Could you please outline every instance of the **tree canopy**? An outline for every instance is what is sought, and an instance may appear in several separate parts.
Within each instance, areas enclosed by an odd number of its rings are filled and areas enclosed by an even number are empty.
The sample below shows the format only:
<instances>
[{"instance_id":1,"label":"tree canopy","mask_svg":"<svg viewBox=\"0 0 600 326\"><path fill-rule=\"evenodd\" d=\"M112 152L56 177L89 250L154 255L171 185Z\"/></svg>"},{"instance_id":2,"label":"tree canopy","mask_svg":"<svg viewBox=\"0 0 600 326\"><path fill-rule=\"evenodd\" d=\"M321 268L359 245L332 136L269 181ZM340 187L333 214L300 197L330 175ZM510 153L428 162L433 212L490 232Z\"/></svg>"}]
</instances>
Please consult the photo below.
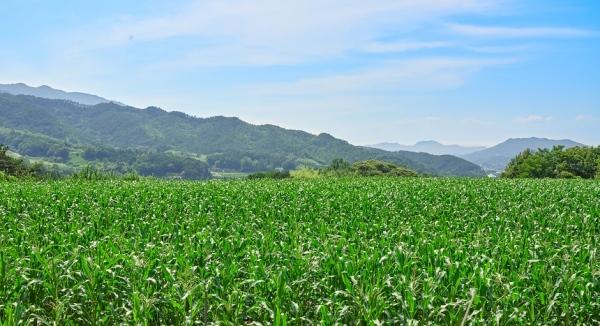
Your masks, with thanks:
<instances>
[{"instance_id":1,"label":"tree canopy","mask_svg":"<svg viewBox=\"0 0 600 326\"><path fill-rule=\"evenodd\" d=\"M418 173L410 169L387 162L378 160L371 160L359 161L352 164L342 159L334 159L331 165L321 171L323 174L333 176L348 176L352 175L361 176L387 176L410 177L418 176Z\"/></svg>"},{"instance_id":2,"label":"tree canopy","mask_svg":"<svg viewBox=\"0 0 600 326\"><path fill-rule=\"evenodd\" d=\"M541 149L536 151L526 150L513 159L509 164L502 176L508 178L582 178L587 179L596 178L600 178L600 147L575 147L567 149L561 146L557 146L552 149Z\"/></svg>"},{"instance_id":3,"label":"tree canopy","mask_svg":"<svg viewBox=\"0 0 600 326\"><path fill-rule=\"evenodd\" d=\"M40 165L28 165L23 162L23 160L11 157L8 153L8 147L4 145L0 144L0 179L6 179L10 176L15 177L30 177L37 176L40 171Z\"/></svg>"}]
</instances>

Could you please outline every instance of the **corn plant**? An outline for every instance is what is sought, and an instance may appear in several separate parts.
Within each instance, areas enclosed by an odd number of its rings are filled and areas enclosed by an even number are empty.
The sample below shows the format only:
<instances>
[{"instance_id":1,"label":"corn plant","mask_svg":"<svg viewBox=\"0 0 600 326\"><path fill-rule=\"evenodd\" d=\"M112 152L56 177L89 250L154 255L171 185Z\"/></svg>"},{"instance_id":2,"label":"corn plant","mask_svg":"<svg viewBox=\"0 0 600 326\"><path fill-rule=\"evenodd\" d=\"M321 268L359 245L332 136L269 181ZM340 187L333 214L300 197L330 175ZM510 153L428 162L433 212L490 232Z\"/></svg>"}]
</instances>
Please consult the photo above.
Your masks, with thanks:
<instances>
[{"instance_id":1,"label":"corn plant","mask_svg":"<svg viewBox=\"0 0 600 326\"><path fill-rule=\"evenodd\" d=\"M0 182L0 325L33 324L167 324L273 324L277 325L338 324L459 324L600 324L600 266L598 254L600 239L600 182L594 181L448 179L424 178L326 178L298 180L243 180L199 182L144 180L76 180L37 182Z\"/></svg>"}]
</instances>

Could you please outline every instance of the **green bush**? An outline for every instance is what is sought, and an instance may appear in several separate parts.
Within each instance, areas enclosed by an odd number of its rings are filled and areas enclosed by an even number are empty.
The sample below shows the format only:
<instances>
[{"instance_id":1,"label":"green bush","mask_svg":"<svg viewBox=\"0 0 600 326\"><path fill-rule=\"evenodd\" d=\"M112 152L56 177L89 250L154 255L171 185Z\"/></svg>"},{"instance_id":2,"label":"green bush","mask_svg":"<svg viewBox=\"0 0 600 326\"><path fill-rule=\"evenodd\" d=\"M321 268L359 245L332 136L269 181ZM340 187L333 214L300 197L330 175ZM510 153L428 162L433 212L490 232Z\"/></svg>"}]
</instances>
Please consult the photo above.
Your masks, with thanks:
<instances>
[{"instance_id":1,"label":"green bush","mask_svg":"<svg viewBox=\"0 0 600 326\"><path fill-rule=\"evenodd\" d=\"M9 176L20 178L40 178L44 175L41 164L36 164L30 165L26 164L23 160L12 157L8 155L8 147L0 144L0 172L3 172L4 175Z\"/></svg>"},{"instance_id":2,"label":"green bush","mask_svg":"<svg viewBox=\"0 0 600 326\"><path fill-rule=\"evenodd\" d=\"M307 179L318 178L322 176L319 171L319 170L311 168L305 167L301 167L303 168L300 168L290 172L291 177L296 178L302 178Z\"/></svg>"},{"instance_id":3,"label":"green bush","mask_svg":"<svg viewBox=\"0 0 600 326\"><path fill-rule=\"evenodd\" d=\"M247 179L283 179L290 178L291 176L289 171L269 171L265 172L260 172L248 175Z\"/></svg>"},{"instance_id":4,"label":"green bush","mask_svg":"<svg viewBox=\"0 0 600 326\"><path fill-rule=\"evenodd\" d=\"M510 178L581 178L588 179L597 178L600 173L600 147L577 147L566 149L558 146L550 150L546 149L541 149L536 151L528 150L521 153L511 161L503 173L501 177Z\"/></svg>"},{"instance_id":5,"label":"green bush","mask_svg":"<svg viewBox=\"0 0 600 326\"><path fill-rule=\"evenodd\" d=\"M339 159L335 159L329 167L321 170L321 174L325 176L333 176L337 177L350 176L362 176L364 177L377 176L413 177L418 175L415 171L391 163L378 160L373 160L359 161L351 164Z\"/></svg>"},{"instance_id":6,"label":"green bush","mask_svg":"<svg viewBox=\"0 0 600 326\"><path fill-rule=\"evenodd\" d=\"M355 173L361 176L387 176L410 177L414 177L418 175L417 173L404 167L400 167L390 163L376 160L368 160L366 161L356 162L351 166L351 170Z\"/></svg>"},{"instance_id":7,"label":"green bush","mask_svg":"<svg viewBox=\"0 0 600 326\"><path fill-rule=\"evenodd\" d=\"M105 172L91 166L85 166L85 167L71 175L70 178L76 180L94 181L105 180L117 179L119 178L116 173L112 172Z\"/></svg>"},{"instance_id":8,"label":"green bush","mask_svg":"<svg viewBox=\"0 0 600 326\"><path fill-rule=\"evenodd\" d=\"M1 171L0 172L0 181L12 181L16 180L16 178L12 176L8 175Z\"/></svg>"}]
</instances>

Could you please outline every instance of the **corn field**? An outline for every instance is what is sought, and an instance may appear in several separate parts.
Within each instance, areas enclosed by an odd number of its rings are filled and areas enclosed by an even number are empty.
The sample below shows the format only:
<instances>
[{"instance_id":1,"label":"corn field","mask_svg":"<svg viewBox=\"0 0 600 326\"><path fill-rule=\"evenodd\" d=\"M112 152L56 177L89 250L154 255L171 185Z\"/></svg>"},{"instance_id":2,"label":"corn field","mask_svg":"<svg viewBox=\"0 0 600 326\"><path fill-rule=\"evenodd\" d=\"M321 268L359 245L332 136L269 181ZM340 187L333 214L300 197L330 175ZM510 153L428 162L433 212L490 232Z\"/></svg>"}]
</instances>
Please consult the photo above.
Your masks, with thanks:
<instances>
[{"instance_id":1,"label":"corn field","mask_svg":"<svg viewBox=\"0 0 600 326\"><path fill-rule=\"evenodd\" d=\"M326 178L307 180L247 180L196 182L144 180L138 181L96 181L0 182L0 325L35 324L145 324L154 325L209 324L325 325L340 324L458 324L600 324L600 182L590 181L393 178Z\"/></svg>"}]
</instances>

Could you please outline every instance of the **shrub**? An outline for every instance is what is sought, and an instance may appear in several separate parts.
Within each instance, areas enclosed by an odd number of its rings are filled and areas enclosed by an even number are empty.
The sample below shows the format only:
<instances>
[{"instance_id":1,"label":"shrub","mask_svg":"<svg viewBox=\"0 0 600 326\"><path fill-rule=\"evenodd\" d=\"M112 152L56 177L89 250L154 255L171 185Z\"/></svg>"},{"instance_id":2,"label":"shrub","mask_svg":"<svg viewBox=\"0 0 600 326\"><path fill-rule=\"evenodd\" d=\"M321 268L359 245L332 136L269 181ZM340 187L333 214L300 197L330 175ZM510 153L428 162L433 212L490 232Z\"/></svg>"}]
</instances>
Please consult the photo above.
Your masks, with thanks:
<instances>
[{"instance_id":1,"label":"shrub","mask_svg":"<svg viewBox=\"0 0 600 326\"><path fill-rule=\"evenodd\" d=\"M0 172L0 181L15 181L16 179L15 177L8 175L1 171Z\"/></svg>"},{"instance_id":2,"label":"shrub","mask_svg":"<svg viewBox=\"0 0 600 326\"><path fill-rule=\"evenodd\" d=\"M260 172L252 174L251 174L246 178L251 179L283 179L290 178L291 176L289 171L269 171L265 172Z\"/></svg>"},{"instance_id":3,"label":"shrub","mask_svg":"<svg viewBox=\"0 0 600 326\"><path fill-rule=\"evenodd\" d=\"M354 163L351 168L356 174L363 176L390 176L409 177L413 177L418 175L415 171L386 162L375 160L368 160Z\"/></svg>"},{"instance_id":4,"label":"shrub","mask_svg":"<svg viewBox=\"0 0 600 326\"><path fill-rule=\"evenodd\" d=\"M306 167L303 167L296 170L290 172L291 177L296 178L306 178L304 179L318 178L322 176L319 171L319 170Z\"/></svg>"},{"instance_id":5,"label":"shrub","mask_svg":"<svg viewBox=\"0 0 600 326\"><path fill-rule=\"evenodd\" d=\"M69 177L72 179L78 180L93 181L116 179L119 177L113 172L104 172L99 170L94 167L88 165L76 172Z\"/></svg>"},{"instance_id":6,"label":"shrub","mask_svg":"<svg viewBox=\"0 0 600 326\"><path fill-rule=\"evenodd\" d=\"M581 178L588 179L597 178L600 173L600 147L575 147L567 149L563 147L558 146L550 150L546 149L542 149L535 151L527 150L521 153L511 161L503 173L501 177L510 178Z\"/></svg>"}]
</instances>

